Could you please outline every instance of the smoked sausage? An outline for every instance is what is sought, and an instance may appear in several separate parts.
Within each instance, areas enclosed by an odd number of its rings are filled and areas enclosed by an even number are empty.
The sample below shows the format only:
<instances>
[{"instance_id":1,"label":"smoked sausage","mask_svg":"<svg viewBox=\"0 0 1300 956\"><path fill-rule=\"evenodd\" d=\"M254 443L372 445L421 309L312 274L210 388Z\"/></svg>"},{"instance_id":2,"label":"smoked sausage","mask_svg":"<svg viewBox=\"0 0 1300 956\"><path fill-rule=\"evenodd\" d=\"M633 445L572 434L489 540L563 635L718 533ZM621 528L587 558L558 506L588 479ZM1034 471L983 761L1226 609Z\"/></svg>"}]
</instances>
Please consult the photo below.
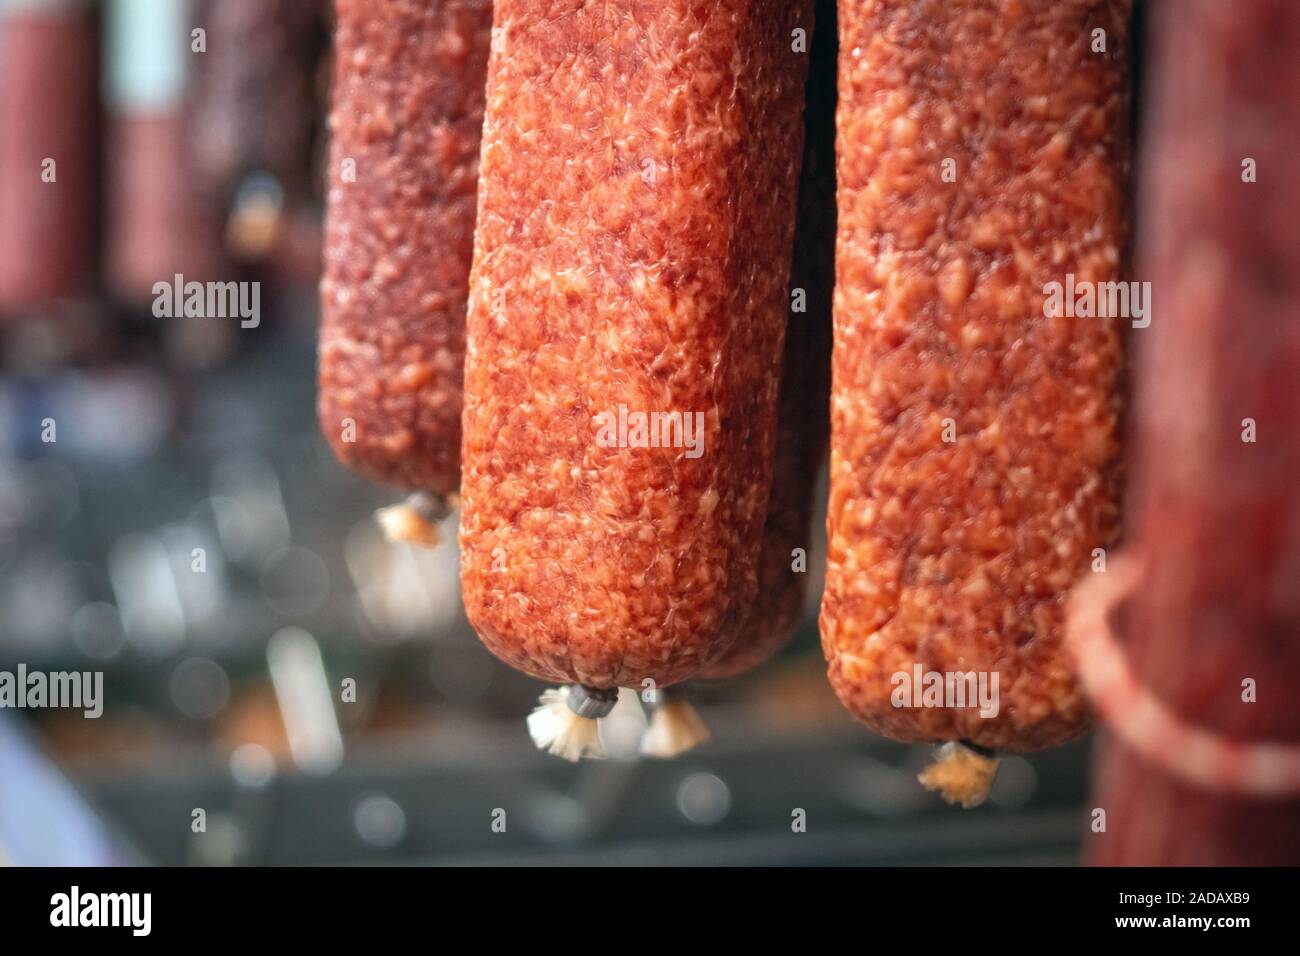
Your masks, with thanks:
<instances>
[{"instance_id":1,"label":"smoked sausage","mask_svg":"<svg viewBox=\"0 0 1300 956\"><path fill-rule=\"evenodd\" d=\"M108 161L107 227L105 265L107 284L115 297L136 307L152 301L158 281L170 283L178 273L184 281L221 279L225 270L219 239L220 228L214 203L194 183L194 165L188 145L195 126L188 112L193 55L189 51L192 5L184 0L113 0L105 5L107 77L106 102Z\"/></svg>"},{"instance_id":2,"label":"smoked sausage","mask_svg":"<svg viewBox=\"0 0 1300 956\"><path fill-rule=\"evenodd\" d=\"M837 157L838 199L827 582L820 618L833 689L851 712L885 736L904 741L967 741L984 750L1030 751L1068 741L1084 731L1090 715L1063 644L1062 620L1067 593L1118 534L1121 316L1067 317L1048 307L1051 283L1085 286L1121 280L1127 238L1126 181L1129 164L1127 50L1128 0L874 0L841 2ZM948 749L953 761L925 780L967 806L983 799L992 766L978 751ZM924 699L913 677L951 691L981 680L990 706L972 706L952 693Z\"/></svg>"},{"instance_id":3,"label":"smoked sausage","mask_svg":"<svg viewBox=\"0 0 1300 956\"><path fill-rule=\"evenodd\" d=\"M1300 678L1300 408L1294 393L1300 374L1300 221L1300 184L1293 173L1300 137L1300 8L1286 0L1190 0L1151 7L1148 103L1139 184L1141 230L1137 250L1138 274L1153 288L1157 306L1151 328L1133 333L1136 345L1131 538L1105 574L1096 574L1073 600L1070 635L1079 671L1103 725L1096 757L1087 859L1095 864L1162 866L1295 865L1300 862L1300 715L1295 707Z\"/></svg>"},{"instance_id":4,"label":"smoked sausage","mask_svg":"<svg viewBox=\"0 0 1300 956\"><path fill-rule=\"evenodd\" d=\"M834 282L834 136L836 37L834 0L816 0L811 36L804 116L804 151L799 185L791 274L791 301L782 360L773 473L759 555L757 593L736 639L722 656L702 669L698 676L704 680L727 680L754 668L778 651L793 635L803 616L814 491L824 459L828 429L831 293ZM682 692L661 690L649 696L649 722L642 739L641 753L656 757L674 757L708 739L708 729Z\"/></svg>"},{"instance_id":5,"label":"smoked sausage","mask_svg":"<svg viewBox=\"0 0 1300 956\"><path fill-rule=\"evenodd\" d=\"M95 261L96 200L97 32L93 6L86 0L47 0L23 2L0 0L0 167L0 315L18 315L88 291Z\"/></svg>"},{"instance_id":6,"label":"smoked sausage","mask_svg":"<svg viewBox=\"0 0 1300 956\"><path fill-rule=\"evenodd\" d=\"M700 676L705 679L732 678L767 659L788 641L802 618L807 581L806 566L816 482L823 467L828 437L831 329L831 296L834 284L835 193L834 144L836 37L834 0L818 0L806 91L804 156L797 203L795 238L791 269L791 307L783 353L773 477L759 559L757 596L737 639L721 658L707 666ZM796 563L795 551L802 550L805 561Z\"/></svg>"},{"instance_id":7,"label":"smoked sausage","mask_svg":"<svg viewBox=\"0 0 1300 956\"><path fill-rule=\"evenodd\" d=\"M481 166L466 359L461 531L462 587L468 617L489 649L508 663L536 677L571 686L547 693L529 725L537 744L570 759L602 753L593 718L609 711L617 687L666 687L696 674L734 641L756 593L759 546L771 483L777 395L799 165L807 54L794 52L791 31L810 22L805 0L696 0L533 3L505 0L496 4Z\"/></svg>"},{"instance_id":8,"label":"smoked sausage","mask_svg":"<svg viewBox=\"0 0 1300 956\"><path fill-rule=\"evenodd\" d=\"M426 541L435 536L431 520L443 517L458 488L466 298L475 218L475 196L492 10L487 0L337 0L331 145L319 359L319 418L323 432L339 459L367 477L417 493L408 507L388 513L388 530L400 537Z\"/></svg>"}]
</instances>

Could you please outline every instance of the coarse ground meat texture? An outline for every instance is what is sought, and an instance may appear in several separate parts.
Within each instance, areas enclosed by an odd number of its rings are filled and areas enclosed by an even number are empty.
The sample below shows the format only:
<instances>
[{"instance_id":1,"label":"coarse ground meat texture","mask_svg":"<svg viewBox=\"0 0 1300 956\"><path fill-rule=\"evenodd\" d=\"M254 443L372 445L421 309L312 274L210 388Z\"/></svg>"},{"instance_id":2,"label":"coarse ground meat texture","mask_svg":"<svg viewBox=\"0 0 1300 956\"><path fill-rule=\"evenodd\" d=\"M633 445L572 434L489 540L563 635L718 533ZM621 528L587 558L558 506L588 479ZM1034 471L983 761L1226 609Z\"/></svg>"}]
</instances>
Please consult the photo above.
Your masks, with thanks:
<instances>
[{"instance_id":1,"label":"coarse ground meat texture","mask_svg":"<svg viewBox=\"0 0 1300 956\"><path fill-rule=\"evenodd\" d=\"M991 748L1025 752L1066 741L1084 731L1089 715L1063 644L1063 606L1068 590L1118 532L1121 339L1119 318L1045 318L1046 282L1120 280L1127 239L1126 184L1128 162L1127 0L878 0L841 4L837 137L838 221L832 400L828 573L820 624L832 685L849 710L881 734L904 741L967 740ZM891 701L894 674L911 674L916 663L926 672L999 674L999 714L982 719L978 707L897 708ZM1090 50L1096 28L1105 30L1105 53Z\"/></svg>"},{"instance_id":2,"label":"coarse ground meat texture","mask_svg":"<svg viewBox=\"0 0 1300 956\"><path fill-rule=\"evenodd\" d=\"M1300 744L1296 689L1300 686L1300 407L1294 392L1300 377L1300 272L1300 182L1293 173L1300 144L1300 7L1289 0L1247 0L1229 5L1207 0L1156 5L1152 11L1151 95L1140 179L1143 227L1138 248L1139 274L1151 280L1157 308L1150 328L1133 334L1137 342L1132 549L1142 558L1143 578L1116 617L1117 635L1137 679L1188 725L1242 743ZM1093 805L1107 810L1107 832L1089 834L1088 860L1105 865L1295 865L1300 862L1300 799L1249 799L1208 792L1173 778L1103 732L1097 752ZM1242 181L1246 158L1255 162L1256 182ZM1247 418L1255 422L1255 442L1242 441ZM1243 701L1245 679L1255 680L1255 700Z\"/></svg>"},{"instance_id":3,"label":"coarse ground meat texture","mask_svg":"<svg viewBox=\"0 0 1300 956\"><path fill-rule=\"evenodd\" d=\"M484 0L340 0L336 3L335 72L319 363L319 416L322 430L341 461L370 478L412 490L452 493L458 488L461 403L467 286L472 254L478 157L491 22L490 4ZM345 162L355 162L355 181L345 180ZM355 436L345 428L349 419L355 422Z\"/></svg>"},{"instance_id":4,"label":"coarse ground meat texture","mask_svg":"<svg viewBox=\"0 0 1300 956\"><path fill-rule=\"evenodd\" d=\"M731 645L755 595L758 551L772 474L776 405L799 167L807 54L792 51L791 30L811 22L804 0L623 0L596 5L573 0L547 5L510 0L497 4L481 167L479 213L468 325L461 534L463 595L470 620L488 647L509 664L540 678L600 687L672 684L691 676ZM641 447L597 437L602 418L624 406L631 412L703 414L703 449L696 458L684 447Z\"/></svg>"},{"instance_id":5,"label":"coarse ground meat texture","mask_svg":"<svg viewBox=\"0 0 1300 956\"><path fill-rule=\"evenodd\" d=\"M802 620L807 586L807 561L802 571L794 569L794 549L808 553L816 482L825 459L828 436L831 334L831 301L834 279L835 191L834 165L836 48L835 0L817 0L806 91L804 156L798 194L796 226L790 285L804 293L804 311L789 314L782 364L774 470L759 558L758 591L740 634L721 658L707 666L700 676L707 679L727 679L738 675L765 661L788 641Z\"/></svg>"}]
</instances>

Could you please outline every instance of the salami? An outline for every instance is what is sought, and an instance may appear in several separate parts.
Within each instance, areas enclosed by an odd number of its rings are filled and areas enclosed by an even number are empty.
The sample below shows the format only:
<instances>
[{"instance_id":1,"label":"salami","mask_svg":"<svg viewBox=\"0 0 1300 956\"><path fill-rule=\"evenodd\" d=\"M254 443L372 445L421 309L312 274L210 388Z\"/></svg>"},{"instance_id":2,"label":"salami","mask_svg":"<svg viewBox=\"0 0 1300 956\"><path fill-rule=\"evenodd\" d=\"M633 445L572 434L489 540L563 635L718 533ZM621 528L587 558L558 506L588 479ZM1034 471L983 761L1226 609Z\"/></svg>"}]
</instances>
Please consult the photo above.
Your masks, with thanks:
<instances>
[{"instance_id":1,"label":"salami","mask_svg":"<svg viewBox=\"0 0 1300 956\"><path fill-rule=\"evenodd\" d=\"M782 357L773 474L759 556L757 594L737 637L722 657L703 668L698 676L705 680L728 680L762 663L788 641L802 619L814 488L824 459L828 429L831 293L834 283L834 131L836 40L834 0L818 0L815 7L804 117L805 134L791 269L791 308ZM684 696L671 690L655 693L641 752L654 757L675 757L708 739L708 729Z\"/></svg>"},{"instance_id":2,"label":"salami","mask_svg":"<svg viewBox=\"0 0 1300 956\"><path fill-rule=\"evenodd\" d=\"M192 129L186 111L189 76L190 4L184 0L111 0L106 6L108 180L106 260L108 287L120 298L136 306L154 297L154 284L180 274L186 280L215 278L222 259L215 236L220 232L214 209L192 185L193 162L186 145Z\"/></svg>"},{"instance_id":3,"label":"salami","mask_svg":"<svg viewBox=\"0 0 1300 956\"><path fill-rule=\"evenodd\" d=\"M1015 3L880 1L841 4L837 164L838 198L827 581L820 621L831 682L846 707L879 733L903 741L968 741L976 748L951 748L923 781L966 806L981 801L992 775L989 750L1031 751L1073 739L1088 726L1088 710L1062 642L1065 596L1119 529L1120 317L1067 318L1048 307L1051 283L1096 284L1119 280L1126 246L1126 180L1128 165L1127 0L1031 0Z\"/></svg>"},{"instance_id":4,"label":"salami","mask_svg":"<svg viewBox=\"0 0 1300 956\"><path fill-rule=\"evenodd\" d=\"M95 234L97 71L95 18L87 0L49 0L21 2L0 0L0 177L0 315L41 309L86 289L93 272Z\"/></svg>"},{"instance_id":5,"label":"salami","mask_svg":"<svg viewBox=\"0 0 1300 956\"><path fill-rule=\"evenodd\" d=\"M803 165L798 194L795 239L791 269L792 309L787 326L781 374L773 477L759 558L757 595L738 638L718 660L708 665L699 676L706 679L731 678L763 662L787 642L802 618L806 587L806 567L796 566L795 551L808 552L815 484L824 461L828 434L831 332L831 298L834 282L835 189L834 148L836 32L834 0L817 2L807 88Z\"/></svg>"},{"instance_id":6,"label":"salami","mask_svg":"<svg viewBox=\"0 0 1300 956\"><path fill-rule=\"evenodd\" d=\"M488 0L382 0L337 0L331 151L319 359L319 418L323 432L340 460L367 477L415 492L407 505L380 515L395 537L428 541L436 536L432 522L448 514L448 500L458 489L466 299L473 242L477 172L491 16Z\"/></svg>"},{"instance_id":7,"label":"salami","mask_svg":"<svg viewBox=\"0 0 1300 956\"><path fill-rule=\"evenodd\" d=\"M226 245L236 259L261 260L271 254L294 224L285 220L287 207L304 202L310 189L312 125L317 113L313 88L328 7L326 0L197 0L194 20L206 32L202 56L198 58L190 112L195 178L205 193L219 197L226 210Z\"/></svg>"},{"instance_id":8,"label":"salami","mask_svg":"<svg viewBox=\"0 0 1300 956\"><path fill-rule=\"evenodd\" d=\"M799 164L807 55L793 50L792 31L810 22L805 0L736 0L535 4L508 0L496 4L483 143L466 361L461 536L463 594L470 621L495 655L535 677L568 685L546 694L529 727L539 745L569 759L602 754L594 720L609 710L616 687L666 687L696 674L735 641L756 591L759 546L771 482L776 406Z\"/></svg>"},{"instance_id":9,"label":"salami","mask_svg":"<svg viewBox=\"0 0 1300 956\"><path fill-rule=\"evenodd\" d=\"M1253 0L1232 4L1193 0L1152 9L1151 88L1140 182L1142 228L1137 263L1154 288L1158 306L1151 327L1137 334L1132 539L1125 552L1075 596L1070 633L1082 677L1104 724L1095 764L1094 808L1105 811L1105 829L1090 833L1090 862L1111 865L1294 865L1300 862L1300 717L1294 704L1300 680L1300 499L1300 409L1293 392L1300 373L1300 275L1299 183L1293 173L1300 136L1300 8L1285 0Z\"/></svg>"}]
</instances>

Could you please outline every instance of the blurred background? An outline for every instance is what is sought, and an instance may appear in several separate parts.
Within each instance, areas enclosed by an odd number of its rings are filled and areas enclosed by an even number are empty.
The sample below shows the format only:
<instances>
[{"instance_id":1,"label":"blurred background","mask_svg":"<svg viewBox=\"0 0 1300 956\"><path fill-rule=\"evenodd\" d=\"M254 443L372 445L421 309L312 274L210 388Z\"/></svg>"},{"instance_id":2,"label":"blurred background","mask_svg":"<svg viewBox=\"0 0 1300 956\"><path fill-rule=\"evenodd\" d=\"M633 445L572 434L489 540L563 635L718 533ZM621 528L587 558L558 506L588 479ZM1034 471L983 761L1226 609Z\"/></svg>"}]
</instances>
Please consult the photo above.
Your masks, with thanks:
<instances>
[{"instance_id":1,"label":"blurred background","mask_svg":"<svg viewBox=\"0 0 1300 956\"><path fill-rule=\"evenodd\" d=\"M329 68L329 3L311 0L0 0L0 670L103 671L104 715L87 720L79 710L0 710L0 861L13 864L614 863L1073 863L1083 828L1085 744L1005 762L989 805L971 812L949 808L914 781L930 750L885 742L850 721L827 687L814 618L818 581L800 634L780 657L741 680L689 689L714 735L711 743L670 763L637 756L642 717L635 700L622 701L610 725L611 760L574 766L534 750L523 723L541 687L497 662L478 643L459 606L455 540L424 550L384 542L370 515L398 495L367 484L336 464L315 425L315 339ZM153 285L178 273L188 279L261 282L261 323L242 329L237 318L157 318ZM802 809L807 832L791 830Z\"/></svg>"}]
</instances>

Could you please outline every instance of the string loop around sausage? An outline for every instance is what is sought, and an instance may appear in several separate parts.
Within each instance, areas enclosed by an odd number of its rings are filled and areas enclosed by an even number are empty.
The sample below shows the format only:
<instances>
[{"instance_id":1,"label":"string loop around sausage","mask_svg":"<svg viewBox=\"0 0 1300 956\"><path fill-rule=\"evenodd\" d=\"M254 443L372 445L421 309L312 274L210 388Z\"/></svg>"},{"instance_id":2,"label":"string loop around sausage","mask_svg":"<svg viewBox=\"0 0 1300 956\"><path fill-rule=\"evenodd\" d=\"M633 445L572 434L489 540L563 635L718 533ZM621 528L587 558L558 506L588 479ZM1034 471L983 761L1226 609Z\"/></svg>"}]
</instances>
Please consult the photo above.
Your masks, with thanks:
<instances>
[{"instance_id":1,"label":"string loop around sausage","mask_svg":"<svg viewBox=\"0 0 1300 956\"><path fill-rule=\"evenodd\" d=\"M1182 781L1216 792L1266 798L1283 798L1300 794L1300 747L1261 741L1247 741L1211 732L1187 722L1172 711L1134 673L1112 629L1109 617L1142 579L1144 567L1140 557L1125 555L1112 559L1108 570L1079 585L1070 601L1066 634L1084 689L1098 711L1099 718L1126 744L1143 758Z\"/></svg>"}]
</instances>

